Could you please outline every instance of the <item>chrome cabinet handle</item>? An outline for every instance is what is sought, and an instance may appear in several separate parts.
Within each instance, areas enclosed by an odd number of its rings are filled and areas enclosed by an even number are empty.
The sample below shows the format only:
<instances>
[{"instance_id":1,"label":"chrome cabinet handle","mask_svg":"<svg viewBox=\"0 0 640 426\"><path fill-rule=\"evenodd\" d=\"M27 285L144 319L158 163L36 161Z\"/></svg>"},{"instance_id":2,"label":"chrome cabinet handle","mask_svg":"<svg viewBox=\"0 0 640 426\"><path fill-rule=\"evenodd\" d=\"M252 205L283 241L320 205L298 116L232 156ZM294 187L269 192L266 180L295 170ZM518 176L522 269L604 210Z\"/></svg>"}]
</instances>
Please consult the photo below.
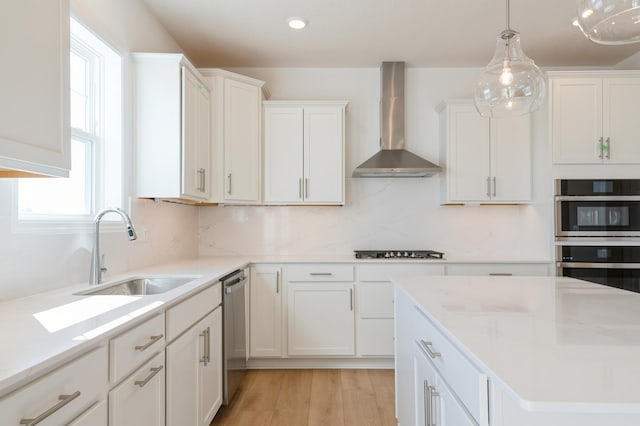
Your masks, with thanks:
<instances>
[{"instance_id":1,"label":"chrome cabinet handle","mask_svg":"<svg viewBox=\"0 0 640 426\"><path fill-rule=\"evenodd\" d=\"M203 168L202 171L202 192L206 192L206 169Z\"/></svg>"},{"instance_id":2,"label":"chrome cabinet handle","mask_svg":"<svg viewBox=\"0 0 640 426\"><path fill-rule=\"evenodd\" d=\"M610 159L610 137L607 137L606 142L605 140L605 145L603 146L604 156L605 159Z\"/></svg>"},{"instance_id":3,"label":"chrome cabinet handle","mask_svg":"<svg viewBox=\"0 0 640 426\"><path fill-rule=\"evenodd\" d=\"M489 197L491 196L491 178L489 177L487 177L486 180L487 189L486 196Z\"/></svg>"},{"instance_id":4,"label":"chrome cabinet handle","mask_svg":"<svg viewBox=\"0 0 640 426\"><path fill-rule=\"evenodd\" d=\"M431 391L431 387L426 379L424 382L423 396L424 404L424 410L425 426L431 426L431 397L430 393Z\"/></svg>"},{"instance_id":5,"label":"chrome cabinet handle","mask_svg":"<svg viewBox=\"0 0 640 426\"><path fill-rule=\"evenodd\" d=\"M603 152L604 148L603 143L603 137L601 137L598 139L597 148L597 154L598 158L602 159L603 157Z\"/></svg>"},{"instance_id":6,"label":"chrome cabinet handle","mask_svg":"<svg viewBox=\"0 0 640 426\"><path fill-rule=\"evenodd\" d=\"M307 178L305 178L305 198L309 198L309 179Z\"/></svg>"},{"instance_id":7,"label":"chrome cabinet handle","mask_svg":"<svg viewBox=\"0 0 640 426\"><path fill-rule=\"evenodd\" d=\"M232 181L232 175L230 172L227 177L228 181L228 185L227 192L230 196L231 193Z\"/></svg>"},{"instance_id":8,"label":"chrome cabinet handle","mask_svg":"<svg viewBox=\"0 0 640 426\"><path fill-rule=\"evenodd\" d=\"M496 197L497 192L496 185L496 179L495 175L492 179L493 183L493 197Z\"/></svg>"},{"instance_id":9,"label":"chrome cabinet handle","mask_svg":"<svg viewBox=\"0 0 640 426\"><path fill-rule=\"evenodd\" d=\"M312 276L332 276L333 274L329 272L310 272L312 273L308 273Z\"/></svg>"},{"instance_id":10,"label":"chrome cabinet handle","mask_svg":"<svg viewBox=\"0 0 640 426\"><path fill-rule=\"evenodd\" d=\"M143 387L156 375L164 368L161 364L159 367L153 368L150 369L151 373L145 379L136 381L133 384L142 388Z\"/></svg>"},{"instance_id":11,"label":"chrome cabinet handle","mask_svg":"<svg viewBox=\"0 0 640 426\"><path fill-rule=\"evenodd\" d=\"M439 393L434 386L429 386L429 404L430 408L429 419L429 426L437 426L437 422L433 421L434 408L435 404L433 404L433 398L435 397L439 397L440 395Z\"/></svg>"},{"instance_id":12,"label":"chrome cabinet handle","mask_svg":"<svg viewBox=\"0 0 640 426\"><path fill-rule=\"evenodd\" d=\"M441 353L437 352L436 352L431 348L432 342L428 341L420 340L421 345L432 359L434 359L438 357L441 357Z\"/></svg>"},{"instance_id":13,"label":"chrome cabinet handle","mask_svg":"<svg viewBox=\"0 0 640 426\"><path fill-rule=\"evenodd\" d=\"M81 395L81 392L78 390L71 394L67 395L59 395L58 398L60 402L51 407L37 417L30 419L21 419L19 423L21 425L25 425L32 426L36 425L44 420L62 408Z\"/></svg>"},{"instance_id":14,"label":"chrome cabinet handle","mask_svg":"<svg viewBox=\"0 0 640 426\"><path fill-rule=\"evenodd\" d=\"M492 276L513 276L513 273L490 273L487 275Z\"/></svg>"},{"instance_id":15,"label":"chrome cabinet handle","mask_svg":"<svg viewBox=\"0 0 640 426\"><path fill-rule=\"evenodd\" d=\"M302 199L303 197L302 182L302 178L299 178L299 195L299 199Z\"/></svg>"},{"instance_id":16,"label":"chrome cabinet handle","mask_svg":"<svg viewBox=\"0 0 640 426\"><path fill-rule=\"evenodd\" d=\"M149 341L145 344L143 345L139 345L135 346L134 350L144 351L160 339L164 337L164 336L165 335L161 334L160 335L150 336L150 337Z\"/></svg>"},{"instance_id":17,"label":"chrome cabinet handle","mask_svg":"<svg viewBox=\"0 0 640 426\"><path fill-rule=\"evenodd\" d=\"M276 271L276 294L279 294L280 290L280 272L278 271Z\"/></svg>"},{"instance_id":18,"label":"chrome cabinet handle","mask_svg":"<svg viewBox=\"0 0 640 426\"><path fill-rule=\"evenodd\" d=\"M353 294L353 290L351 287L350 292L350 311L353 311L354 309L354 301Z\"/></svg>"},{"instance_id":19,"label":"chrome cabinet handle","mask_svg":"<svg viewBox=\"0 0 640 426\"><path fill-rule=\"evenodd\" d=\"M204 351L203 356L200 360L204 365L205 367L210 361L210 327L207 327L204 331L198 335L204 338Z\"/></svg>"}]
</instances>

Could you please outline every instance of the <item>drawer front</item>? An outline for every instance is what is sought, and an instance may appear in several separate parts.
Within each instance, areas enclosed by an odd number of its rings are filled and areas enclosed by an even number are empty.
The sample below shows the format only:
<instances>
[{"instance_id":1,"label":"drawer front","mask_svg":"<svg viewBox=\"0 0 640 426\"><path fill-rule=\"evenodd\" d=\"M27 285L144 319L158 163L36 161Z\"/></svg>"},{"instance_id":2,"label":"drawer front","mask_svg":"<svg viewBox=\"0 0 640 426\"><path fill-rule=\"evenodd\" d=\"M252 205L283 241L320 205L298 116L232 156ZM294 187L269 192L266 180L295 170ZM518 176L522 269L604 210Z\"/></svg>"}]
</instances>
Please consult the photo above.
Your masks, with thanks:
<instances>
[{"instance_id":1,"label":"drawer front","mask_svg":"<svg viewBox=\"0 0 640 426\"><path fill-rule=\"evenodd\" d=\"M393 299L393 285L389 282L370 282L366 283L356 283L356 292L357 312L359 318L393 318L394 314Z\"/></svg>"},{"instance_id":2,"label":"drawer front","mask_svg":"<svg viewBox=\"0 0 640 426\"><path fill-rule=\"evenodd\" d=\"M78 416L90 406L99 400L103 399L108 387L108 352L106 346L94 349L89 353L74 360L60 368L0 400L0 417L2 424L13 425L19 425L21 420L34 419L44 415L48 410L52 410L51 414L41 421L40 425L57 425L66 424Z\"/></svg>"},{"instance_id":3,"label":"drawer front","mask_svg":"<svg viewBox=\"0 0 640 426\"><path fill-rule=\"evenodd\" d=\"M109 426L132 426L136 425L165 426L165 353L161 352L137 370L120 384L109 392L108 403Z\"/></svg>"},{"instance_id":4,"label":"drawer front","mask_svg":"<svg viewBox=\"0 0 640 426\"><path fill-rule=\"evenodd\" d=\"M106 399L94 405L88 409L72 422L67 425L69 426L108 426L108 414L107 403Z\"/></svg>"},{"instance_id":5,"label":"drawer front","mask_svg":"<svg viewBox=\"0 0 640 426\"><path fill-rule=\"evenodd\" d=\"M451 264L447 266L447 275L459 275L463 276L482 275L529 276L546 276L550 275L550 264Z\"/></svg>"},{"instance_id":6,"label":"drawer front","mask_svg":"<svg viewBox=\"0 0 640 426\"><path fill-rule=\"evenodd\" d=\"M486 424L488 417L488 402L487 377L474 367L449 341L445 336L440 333L429 319L416 307L415 309L416 341L425 355L433 364L441 376L479 424Z\"/></svg>"},{"instance_id":7,"label":"drawer front","mask_svg":"<svg viewBox=\"0 0 640 426\"><path fill-rule=\"evenodd\" d=\"M213 286L193 296L168 310L166 313L166 329L167 341L171 341L177 337L218 306L221 302L221 284L218 283Z\"/></svg>"},{"instance_id":8,"label":"drawer front","mask_svg":"<svg viewBox=\"0 0 640 426\"><path fill-rule=\"evenodd\" d=\"M300 265L290 265L288 268L288 281L297 282L351 282L354 278L353 265L349 264L302 264Z\"/></svg>"},{"instance_id":9,"label":"drawer front","mask_svg":"<svg viewBox=\"0 0 640 426\"><path fill-rule=\"evenodd\" d=\"M160 314L117 337L111 340L109 344L110 350L110 382L115 383L121 380L158 352L164 348L165 342L165 323L164 314Z\"/></svg>"},{"instance_id":10,"label":"drawer front","mask_svg":"<svg viewBox=\"0 0 640 426\"><path fill-rule=\"evenodd\" d=\"M356 265L356 277L358 281L365 282L365 281L378 282L391 281L391 278L412 275L445 275L445 264L427 264L399 263L397 264L378 264Z\"/></svg>"}]
</instances>

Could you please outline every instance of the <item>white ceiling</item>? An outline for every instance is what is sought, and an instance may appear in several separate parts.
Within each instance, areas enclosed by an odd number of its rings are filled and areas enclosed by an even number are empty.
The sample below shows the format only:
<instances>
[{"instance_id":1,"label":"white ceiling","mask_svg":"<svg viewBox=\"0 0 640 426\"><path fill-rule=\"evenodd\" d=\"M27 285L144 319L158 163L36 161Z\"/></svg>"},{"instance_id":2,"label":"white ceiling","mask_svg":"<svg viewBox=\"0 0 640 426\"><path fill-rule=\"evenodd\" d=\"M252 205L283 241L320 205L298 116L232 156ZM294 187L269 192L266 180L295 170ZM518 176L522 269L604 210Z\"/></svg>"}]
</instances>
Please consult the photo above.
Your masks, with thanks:
<instances>
[{"instance_id":1,"label":"white ceiling","mask_svg":"<svg viewBox=\"0 0 640 426\"><path fill-rule=\"evenodd\" d=\"M408 67L479 67L487 64L493 53L496 37L505 27L505 2L500 0L142 0L181 46L189 58L199 67L374 67L384 60L406 61ZM550 67L595 66L610 67L639 51L640 44L621 46L601 46L588 41L571 23L575 10L576 0L511 0L511 27L520 32L524 51L540 66ZM286 21L289 16L304 16L310 23L302 32L289 29Z\"/></svg>"}]
</instances>

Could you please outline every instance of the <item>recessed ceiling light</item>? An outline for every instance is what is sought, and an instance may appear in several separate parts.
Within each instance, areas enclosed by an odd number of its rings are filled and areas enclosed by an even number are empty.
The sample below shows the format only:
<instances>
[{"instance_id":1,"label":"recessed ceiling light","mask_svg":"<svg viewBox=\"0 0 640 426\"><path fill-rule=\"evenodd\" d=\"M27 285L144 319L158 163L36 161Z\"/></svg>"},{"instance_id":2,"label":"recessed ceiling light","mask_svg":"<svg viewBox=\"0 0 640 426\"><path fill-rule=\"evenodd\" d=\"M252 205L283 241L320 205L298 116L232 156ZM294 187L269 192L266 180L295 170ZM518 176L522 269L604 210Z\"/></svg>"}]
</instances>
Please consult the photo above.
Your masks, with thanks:
<instances>
[{"instance_id":1,"label":"recessed ceiling light","mask_svg":"<svg viewBox=\"0 0 640 426\"><path fill-rule=\"evenodd\" d=\"M298 30L306 27L307 23L306 19L299 17L289 17L287 21L290 28Z\"/></svg>"}]
</instances>

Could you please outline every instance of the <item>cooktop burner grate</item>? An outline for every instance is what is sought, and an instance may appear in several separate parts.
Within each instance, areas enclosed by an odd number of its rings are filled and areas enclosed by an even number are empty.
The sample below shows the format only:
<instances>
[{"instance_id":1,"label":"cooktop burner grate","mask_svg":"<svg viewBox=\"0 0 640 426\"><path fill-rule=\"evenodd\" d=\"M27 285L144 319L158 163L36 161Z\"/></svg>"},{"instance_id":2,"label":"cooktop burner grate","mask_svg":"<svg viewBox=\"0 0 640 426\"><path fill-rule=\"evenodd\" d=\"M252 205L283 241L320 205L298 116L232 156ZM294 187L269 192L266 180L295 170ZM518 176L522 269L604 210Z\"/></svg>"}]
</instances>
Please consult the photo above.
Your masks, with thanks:
<instances>
[{"instance_id":1,"label":"cooktop burner grate","mask_svg":"<svg viewBox=\"0 0 640 426\"><path fill-rule=\"evenodd\" d=\"M443 259L444 253L430 250L387 250L383 251L373 250L356 250L354 251L356 259Z\"/></svg>"}]
</instances>

